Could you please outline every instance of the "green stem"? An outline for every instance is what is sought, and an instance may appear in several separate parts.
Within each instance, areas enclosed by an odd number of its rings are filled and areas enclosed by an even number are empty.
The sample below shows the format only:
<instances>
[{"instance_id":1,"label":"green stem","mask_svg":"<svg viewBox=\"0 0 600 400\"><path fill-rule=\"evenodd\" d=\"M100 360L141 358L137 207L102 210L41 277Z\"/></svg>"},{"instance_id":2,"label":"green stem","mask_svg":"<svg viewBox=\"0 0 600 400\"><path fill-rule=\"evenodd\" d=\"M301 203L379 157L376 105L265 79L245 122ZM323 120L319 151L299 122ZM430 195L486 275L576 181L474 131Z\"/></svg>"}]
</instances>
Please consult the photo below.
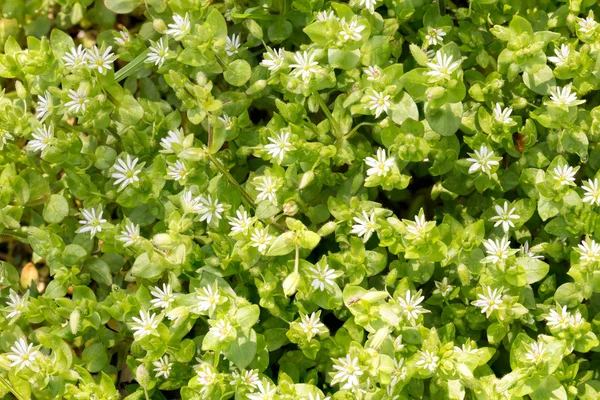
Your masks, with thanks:
<instances>
[{"instance_id":1,"label":"green stem","mask_svg":"<svg viewBox=\"0 0 600 400\"><path fill-rule=\"evenodd\" d=\"M144 51L133 60L124 67L115 73L115 81L118 82L128 77L137 71L141 65L143 65L146 59L150 49L147 49Z\"/></svg>"},{"instance_id":2,"label":"green stem","mask_svg":"<svg viewBox=\"0 0 600 400\"><path fill-rule=\"evenodd\" d=\"M220 173L225 176L229 183L236 187L236 188L252 209L256 209L257 205L252 198L219 161L210 153L208 156L210 160Z\"/></svg>"},{"instance_id":3,"label":"green stem","mask_svg":"<svg viewBox=\"0 0 600 400\"><path fill-rule=\"evenodd\" d=\"M314 96L315 96L320 107L330 122L333 132L335 137L339 139L343 136L337 123L329 109L320 95L318 91L314 91Z\"/></svg>"},{"instance_id":4,"label":"green stem","mask_svg":"<svg viewBox=\"0 0 600 400\"><path fill-rule=\"evenodd\" d=\"M440 15L443 16L446 14L446 7L445 0L438 0L438 6Z\"/></svg>"},{"instance_id":5,"label":"green stem","mask_svg":"<svg viewBox=\"0 0 600 400\"><path fill-rule=\"evenodd\" d=\"M148 392L146 388L145 387L143 388L146 400L150 400Z\"/></svg>"},{"instance_id":6,"label":"green stem","mask_svg":"<svg viewBox=\"0 0 600 400\"><path fill-rule=\"evenodd\" d=\"M18 393L12 386L9 381L7 381L4 377L0 376L0 384L1 384L7 388L15 397L18 400L25 400L25 398Z\"/></svg>"},{"instance_id":7,"label":"green stem","mask_svg":"<svg viewBox=\"0 0 600 400\"><path fill-rule=\"evenodd\" d=\"M344 139L347 140L349 140L357 131L360 127L365 126L370 126L379 125L376 123L366 122L362 122L353 128L349 133L345 135Z\"/></svg>"}]
</instances>

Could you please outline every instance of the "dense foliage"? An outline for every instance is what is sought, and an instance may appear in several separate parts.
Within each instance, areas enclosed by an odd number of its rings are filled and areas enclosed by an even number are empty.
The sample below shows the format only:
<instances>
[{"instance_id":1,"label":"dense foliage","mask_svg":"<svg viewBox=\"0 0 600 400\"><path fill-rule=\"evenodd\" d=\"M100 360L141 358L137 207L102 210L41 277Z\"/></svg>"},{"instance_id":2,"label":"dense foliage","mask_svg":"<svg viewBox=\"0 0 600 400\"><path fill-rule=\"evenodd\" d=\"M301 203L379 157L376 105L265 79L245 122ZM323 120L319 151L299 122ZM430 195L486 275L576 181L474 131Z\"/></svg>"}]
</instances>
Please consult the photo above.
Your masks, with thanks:
<instances>
[{"instance_id":1,"label":"dense foliage","mask_svg":"<svg viewBox=\"0 0 600 400\"><path fill-rule=\"evenodd\" d=\"M9 399L234 399L238 400L331 399L600 399L600 46L600 6L596 0L351 0L345 4L320 0L226 0L222 3L194 0L0 0L0 396Z\"/></svg>"}]
</instances>

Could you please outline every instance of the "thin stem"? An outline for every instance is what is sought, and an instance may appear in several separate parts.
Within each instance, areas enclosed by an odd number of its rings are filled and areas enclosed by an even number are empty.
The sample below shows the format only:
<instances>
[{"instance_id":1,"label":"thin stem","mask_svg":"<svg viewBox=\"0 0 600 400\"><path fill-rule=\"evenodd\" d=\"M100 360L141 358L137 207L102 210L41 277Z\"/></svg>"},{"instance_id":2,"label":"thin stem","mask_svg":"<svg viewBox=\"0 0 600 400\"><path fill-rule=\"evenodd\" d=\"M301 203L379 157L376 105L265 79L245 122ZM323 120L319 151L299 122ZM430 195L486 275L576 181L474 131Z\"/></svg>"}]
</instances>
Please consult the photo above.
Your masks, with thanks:
<instances>
[{"instance_id":1,"label":"thin stem","mask_svg":"<svg viewBox=\"0 0 600 400\"><path fill-rule=\"evenodd\" d=\"M25 400L25 398L18 393L12 386L9 381L7 381L4 377L0 376L0 383L4 386L14 395L17 400Z\"/></svg>"},{"instance_id":2,"label":"thin stem","mask_svg":"<svg viewBox=\"0 0 600 400\"><path fill-rule=\"evenodd\" d=\"M150 400L148 392L146 388L145 387L143 388L146 400Z\"/></svg>"},{"instance_id":3,"label":"thin stem","mask_svg":"<svg viewBox=\"0 0 600 400\"><path fill-rule=\"evenodd\" d=\"M445 0L438 0L438 6L440 15L443 16L446 14L446 7Z\"/></svg>"},{"instance_id":4,"label":"thin stem","mask_svg":"<svg viewBox=\"0 0 600 400\"><path fill-rule=\"evenodd\" d=\"M360 127L365 126L373 126L378 124L376 123L366 122L362 122L356 126L348 133L344 136L345 141L346 140L349 140L357 131Z\"/></svg>"},{"instance_id":5,"label":"thin stem","mask_svg":"<svg viewBox=\"0 0 600 400\"><path fill-rule=\"evenodd\" d=\"M255 210L257 206L252 198L227 170L211 153L208 156L210 160L223 176L225 176L229 183L236 187L236 188L249 205L251 207Z\"/></svg>"},{"instance_id":6,"label":"thin stem","mask_svg":"<svg viewBox=\"0 0 600 400\"><path fill-rule=\"evenodd\" d=\"M339 126L333 116L328 107L318 92L319 91L314 91L314 95L320 107L330 122L333 132L335 137L339 139L343 136L340 130Z\"/></svg>"},{"instance_id":7,"label":"thin stem","mask_svg":"<svg viewBox=\"0 0 600 400\"><path fill-rule=\"evenodd\" d=\"M295 252L295 259L294 272L297 273L298 273L299 267L299 247L300 246L296 245Z\"/></svg>"},{"instance_id":8,"label":"thin stem","mask_svg":"<svg viewBox=\"0 0 600 400\"><path fill-rule=\"evenodd\" d=\"M119 82L124 79L131 75L137 71L139 66L142 65L145 61L149 52L149 49L147 49L144 51L133 60L124 67L115 73L114 77L116 82Z\"/></svg>"}]
</instances>

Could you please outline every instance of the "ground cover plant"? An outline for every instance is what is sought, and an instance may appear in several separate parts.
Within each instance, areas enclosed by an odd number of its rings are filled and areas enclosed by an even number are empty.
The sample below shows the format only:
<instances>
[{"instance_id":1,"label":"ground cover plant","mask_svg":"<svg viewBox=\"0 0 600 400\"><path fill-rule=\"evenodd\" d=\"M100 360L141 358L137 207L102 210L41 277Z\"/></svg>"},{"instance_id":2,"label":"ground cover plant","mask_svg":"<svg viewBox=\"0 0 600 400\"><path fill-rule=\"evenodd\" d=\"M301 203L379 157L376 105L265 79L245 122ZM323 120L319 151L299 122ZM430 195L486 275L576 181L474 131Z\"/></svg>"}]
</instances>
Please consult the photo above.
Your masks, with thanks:
<instances>
[{"instance_id":1,"label":"ground cover plant","mask_svg":"<svg viewBox=\"0 0 600 400\"><path fill-rule=\"evenodd\" d=\"M600 7L596 0L437 0L353 0L344 3L319 0L210 1L162 0L0 0L0 399L234 399L238 400L331 399L600 399L600 87Z\"/></svg>"}]
</instances>

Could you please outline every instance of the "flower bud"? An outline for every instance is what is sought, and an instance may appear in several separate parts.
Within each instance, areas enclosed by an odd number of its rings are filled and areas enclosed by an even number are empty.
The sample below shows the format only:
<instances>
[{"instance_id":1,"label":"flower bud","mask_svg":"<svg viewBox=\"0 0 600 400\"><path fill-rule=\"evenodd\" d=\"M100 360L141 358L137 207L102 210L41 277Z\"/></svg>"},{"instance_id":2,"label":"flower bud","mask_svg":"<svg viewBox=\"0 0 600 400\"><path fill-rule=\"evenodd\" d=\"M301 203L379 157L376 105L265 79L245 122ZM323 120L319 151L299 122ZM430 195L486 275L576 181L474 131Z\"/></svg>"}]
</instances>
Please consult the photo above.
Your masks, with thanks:
<instances>
[{"instance_id":1,"label":"flower bud","mask_svg":"<svg viewBox=\"0 0 600 400\"><path fill-rule=\"evenodd\" d=\"M318 234L323 237L328 235L334 232L338 224L334 221L330 221L325 224L319 229Z\"/></svg>"},{"instance_id":2,"label":"flower bud","mask_svg":"<svg viewBox=\"0 0 600 400\"><path fill-rule=\"evenodd\" d=\"M297 203L293 200L290 199L283 204L283 213L288 216L293 216L297 213L298 209Z\"/></svg>"},{"instance_id":3,"label":"flower bud","mask_svg":"<svg viewBox=\"0 0 600 400\"><path fill-rule=\"evenodd\" d=\"M153 26L156 31L162 34L166 29L167 31L167 27L165 23L162 19L154 19L153 22Z\"/></svg>"},{"instance_id":4,"label":"flower bud","mask_svg":"<svg viewBox=\"0 0 600 400\"><path fill-rule=\"evenodd\" d=\"M304 173L300 181L299 188L301 190L308 186L314 179L315 175L313 171L312 170Z\"/></svg>"},{"instance_id":5,"label":"flower bud","mask_svg":"<svg viewBox=\"0 0 600 400\"><path fill-rule=\"evenodd\" d=\"M296 293L298 284L300 280L300 276L298 272L294 272L291 274L284 280L283 285L284 294L288 297L293 295Z\"/></svg>"},{"instance_id":6,"label":"flower bud","mask_svg":"<svg viewBox=\"0 0 600 400\"><path fill-rule=\"evenodd\" d=\"M140 364L136 369L135 374L136 379L139 384L144 388L147 388L150 382L150 375L147 368L146 368L144 364Z\"/></svg>"},{"instance_id":7,"label":"flower bud","mask_svg":"<svg viewBox=\"0 0 600 400\"><path fill-rule=\"evenodd\" d=\"M37 285L38 280L39 278L39 274L37 269L33 263L29 261L23 268L21 272L20 279L20 283L21 287L25 288L29 287L32 281Z\"/></svg>"},{"instance_id":8,"label":"flower bud","mask_svg":"<svg viewBox=\"0 0 600 400\"><path fill-rule=\"evenodd\" d=\"M377 330L373 336L367 341L367 347L375 350L379 350L381 347L384 341L389 335L389 329L387 328L382 328L378 330Z\"/></svg>"},{"instance_id":9,"label":"flower bud","mask_svg":"<svg viewBox=\"0 0 600 400\"><path fill-rule=\"evenodd\" d=\"M71 314L69 320L71 333L75 335L79 330L80 326L81 318L81 313L79 309L75 309Z\"/></svg>"}]
</instances>

